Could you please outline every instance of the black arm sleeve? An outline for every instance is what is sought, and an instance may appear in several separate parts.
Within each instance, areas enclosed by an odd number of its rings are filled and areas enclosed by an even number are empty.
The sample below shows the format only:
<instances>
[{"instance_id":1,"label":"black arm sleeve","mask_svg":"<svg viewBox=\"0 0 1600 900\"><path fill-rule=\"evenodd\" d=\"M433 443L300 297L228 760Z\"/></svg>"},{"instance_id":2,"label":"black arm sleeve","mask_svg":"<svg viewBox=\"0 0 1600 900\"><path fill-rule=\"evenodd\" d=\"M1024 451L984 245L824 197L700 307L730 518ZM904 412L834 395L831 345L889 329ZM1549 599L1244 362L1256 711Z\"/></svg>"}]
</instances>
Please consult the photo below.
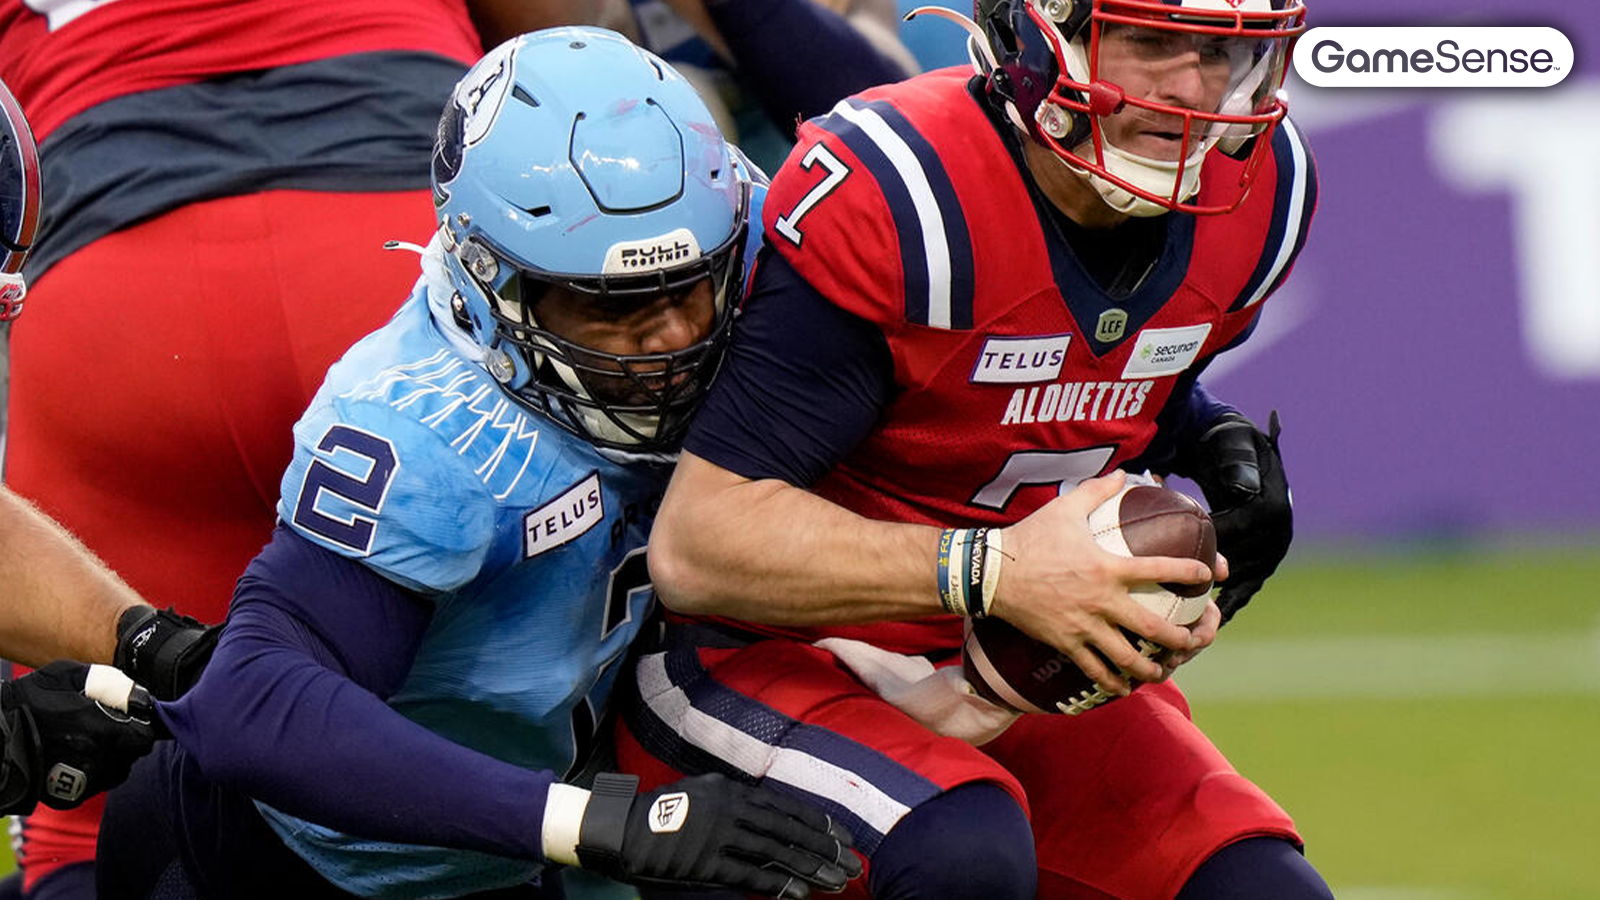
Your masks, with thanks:
<instances>
[{"instance_id":1,"label":"black arm sleeve","mask_svg":"<svg viewBox=\"0 0 1600 900\"><path fill-rule=\"evenodd\" d=\"M872 428L894 394L893 364L887 342L878 327L837 307L814 290L779 254L763 249L727 358L686 441L685 449L725 469L751 479L776 478L798 486L809 486L848 454Z\"/></svg>"}]
</instances>

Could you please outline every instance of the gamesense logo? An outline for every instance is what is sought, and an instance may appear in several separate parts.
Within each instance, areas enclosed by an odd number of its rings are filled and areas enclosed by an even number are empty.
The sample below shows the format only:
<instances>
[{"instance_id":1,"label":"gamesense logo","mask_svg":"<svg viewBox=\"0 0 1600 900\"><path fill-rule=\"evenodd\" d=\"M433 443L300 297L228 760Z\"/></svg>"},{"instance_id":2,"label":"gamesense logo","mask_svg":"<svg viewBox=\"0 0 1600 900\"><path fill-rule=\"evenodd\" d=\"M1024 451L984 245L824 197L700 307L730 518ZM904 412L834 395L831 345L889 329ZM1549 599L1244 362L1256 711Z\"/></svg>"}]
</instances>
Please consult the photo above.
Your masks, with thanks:
<instances>
[{"instance_id":1,"label":"gamesense logo","mask_svg":"<svg viewBox=\"0 0 1600 900\"><path fill-rule=\"evenodd\" d=\"M1553 27L1327 27L1311 29L1299 39L1294 52L1294 70L1305 82L1322 87L1545 87L1561 83L1573 66L1574 52L1569 38Z\"/></svg>"}]
</instances>

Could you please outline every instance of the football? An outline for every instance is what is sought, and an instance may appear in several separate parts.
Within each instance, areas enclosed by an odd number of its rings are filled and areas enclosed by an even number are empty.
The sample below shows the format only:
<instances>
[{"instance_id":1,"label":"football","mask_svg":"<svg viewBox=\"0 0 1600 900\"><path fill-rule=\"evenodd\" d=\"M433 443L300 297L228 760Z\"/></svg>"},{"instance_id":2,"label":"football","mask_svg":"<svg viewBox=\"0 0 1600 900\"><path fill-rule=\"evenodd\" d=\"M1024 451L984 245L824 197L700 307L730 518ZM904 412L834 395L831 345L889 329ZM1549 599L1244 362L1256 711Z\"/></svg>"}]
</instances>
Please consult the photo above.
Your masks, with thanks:
<instances>
[{"instance_id":1,"label":"football","mask_svg":"<svg viewBox=\"0 0 1600 900\"><path fill-rule=\"evenodd\" d=\"M966 679L981 697L1019 712L1079 714L1117 698L1100 690L1068 657L997 618L969 619L963 651L963 668ZM1209 516L1198 503L1184 494L1160 486L1132 483L1091 512L1087 523L1097 543L1110 552L1125 556L1165 556L1196 559L1212 566L1216 555L1216 534ZM1130 592L1138 602L1176 624L1188 625L1199 619L1209 601L1210 584L1152 584L1136 585ZM1131 642L1148 658L1164 652L1163 648L1124 629Z\"/></svg>"}]
</instances>

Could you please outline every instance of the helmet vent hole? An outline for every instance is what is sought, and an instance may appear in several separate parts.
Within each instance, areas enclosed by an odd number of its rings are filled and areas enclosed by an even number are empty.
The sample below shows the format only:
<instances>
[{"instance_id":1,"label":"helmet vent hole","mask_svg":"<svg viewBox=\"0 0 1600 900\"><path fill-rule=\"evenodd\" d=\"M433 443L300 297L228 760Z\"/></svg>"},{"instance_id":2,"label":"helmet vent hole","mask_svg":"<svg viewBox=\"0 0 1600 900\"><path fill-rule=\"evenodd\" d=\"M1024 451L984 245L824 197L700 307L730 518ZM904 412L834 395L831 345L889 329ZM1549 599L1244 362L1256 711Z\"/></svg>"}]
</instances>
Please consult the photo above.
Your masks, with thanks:
<instances>
[{"instance_id":1,"label":"helmet vent hole","mask_svg":"<svg viewBox=\"0 0 1600 900\"><path fill-rule=\"evenodd\" d=\"M535 218L545 216L550 214L552 210L548 204L526 209L527 212Z\"/></svg>"},{"instance_id":2,"label":"helmet vent hole","mask_svg":"<svg viewBox=\"0 0 1600 900\"><path fill-rule=\"evenodd\" d=\"M540 105L536 98L532 95L520 85L514 85L512 89L512 96L531 107L539 107Z\"/></svg>"},{"instance_id":3,"label":"helmet vent hole","mask_svg":"<svg viewBox=\"0 0 1600 900\"><path fill-rule=\"evenodd\" d=\"M711 170L710 175L710 179L715 180L720 177L722 170L719 168Z\"/></svg>"},{"instance_id":4,"label":"helmet vent hole","mask_svg":"<svg viewBox=\"0 0 1600 900\"><path fill-rule=\"evenodd\" d=\"M650 61L656 73L658 80L662 81L666 81L666 77L659 63L653 60Z\"/></svg>"}]
</instances>

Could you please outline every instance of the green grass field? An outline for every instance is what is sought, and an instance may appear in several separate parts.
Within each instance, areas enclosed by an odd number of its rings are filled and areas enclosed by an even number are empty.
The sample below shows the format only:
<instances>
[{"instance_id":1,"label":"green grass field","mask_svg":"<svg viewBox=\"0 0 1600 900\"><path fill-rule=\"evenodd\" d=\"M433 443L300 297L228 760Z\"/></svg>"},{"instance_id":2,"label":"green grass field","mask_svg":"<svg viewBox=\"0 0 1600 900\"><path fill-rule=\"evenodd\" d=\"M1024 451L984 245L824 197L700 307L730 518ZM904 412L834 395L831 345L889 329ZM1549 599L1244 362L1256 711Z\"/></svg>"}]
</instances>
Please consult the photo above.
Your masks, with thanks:
<instances>
[{"instance_id":1,"label":"green grass field","mask_svg":"<svg viewBox=\"0 0 1600 900\"><path fill-rule=\"evenodd\" d=\"M1589 754L1600 738L1600 606L1593 588L1600 576L1598 543L1583 550L1469 552L1302 562L1287 568L1206 654L1179 676L1194 702L1196 717L1240 769L1268 789L1296 818L1308 843L1308 854L1345 900L1548 900L1600 896L1600 856L1593 852L1600 773Z\"/></svg>"},{"instance_id":2,"label":"green grass field","mask_svg":"<svg viewBox=\"0 0 1600 900\"><path fill-rule=\"evenodd\" d=\"M1600 798L1600 771L1589 755L1600 740L1600 555L1595 542L1583 549L1434 551L1408 554L1298 554L1215 646L1178 676L1193 700L1196 717L1241 770L1267 788L1299 820L1310 854L1342 900L1562 900L1600 895L1600 855L1592 850Z\"/></svg>"}]
</instances>

